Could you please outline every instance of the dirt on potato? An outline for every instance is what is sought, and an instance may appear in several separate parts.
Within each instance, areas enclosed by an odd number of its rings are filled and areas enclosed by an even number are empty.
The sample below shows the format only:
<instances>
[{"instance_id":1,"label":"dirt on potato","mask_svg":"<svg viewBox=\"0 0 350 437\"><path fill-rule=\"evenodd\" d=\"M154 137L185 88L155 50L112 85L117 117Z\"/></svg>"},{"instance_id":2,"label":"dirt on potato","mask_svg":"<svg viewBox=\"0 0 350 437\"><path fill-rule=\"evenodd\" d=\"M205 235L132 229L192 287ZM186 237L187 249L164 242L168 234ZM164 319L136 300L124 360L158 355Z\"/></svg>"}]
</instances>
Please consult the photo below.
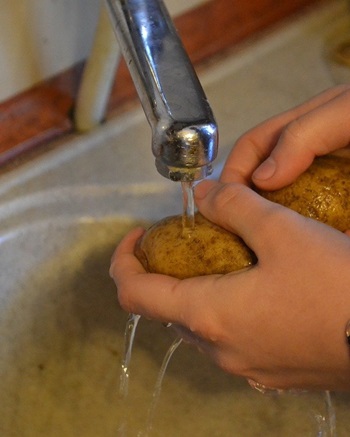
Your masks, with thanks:
<instances>
[{"instance_id":1,"label":"dirt on potato","mask_svg":"<svg viewBox=\"0 0 350 437\"><path fill-rule=\"evenodd\" d=\"M183 232L182 215L167 217L152 225L139 241L135 250L135 254L148 272L159 273L183 279L190 277L212 274L225 274L249 267L257 262L256 256L241 238L216 225L198 213L195 216L195 228L189 233ZM305 216L322 222L342 231L350 229L350 159L342 157L328 155L323 157L316 158L307 171L300 176L291 185L276 191L255 190L265 198L289 208Z\"/></svg>"}]
</instances>

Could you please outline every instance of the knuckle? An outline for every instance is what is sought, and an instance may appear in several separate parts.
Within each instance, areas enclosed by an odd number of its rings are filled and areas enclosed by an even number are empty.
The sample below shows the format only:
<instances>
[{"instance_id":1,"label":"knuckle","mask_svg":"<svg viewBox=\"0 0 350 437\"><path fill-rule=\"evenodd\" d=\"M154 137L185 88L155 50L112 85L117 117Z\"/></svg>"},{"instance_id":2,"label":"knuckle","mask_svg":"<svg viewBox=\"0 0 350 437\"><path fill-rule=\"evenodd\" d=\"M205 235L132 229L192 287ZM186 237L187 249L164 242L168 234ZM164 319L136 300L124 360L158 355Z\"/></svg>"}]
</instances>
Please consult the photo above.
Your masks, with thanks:
<instances>
[{"instance_id":1,"label":"knuckle","mask_svg":"<svg viewBox=\"0 0 350 437\"><path fill-rule=\"evenodd\" d=\"M329 152L329 143L328 138L323 138L322 134L316 144L314 140L313 142L314 132L313 123L310 123L308 119L302 116L294 120L287 125L282 135L282 140L285 146L292 147L297 150L303 150L303 153L309 154L313 157L318 154L325 154Z\"/></svg>"},{"instance_id":2,"label":"knuckle","mask_svg":"<svg viewBox=\"0 0 350 437\"><path fill-rule=\"evenodd\" d=\"M228 206L230 204L238 202L241 195L241 187L237 184L229 183L231 184L223 184L218 191L215 196L213 200L213 207L217 210L224 211Z\"/></svg>"},{"instance_id":3,"label":"knuckle","mask_svg":"<svg viewBox=\"0 0 350 437\"><path fill-rule=\"evenodd\" d=\"M266 158L268 151L264 148L259 140L259 136L256 135L256 130L259 125L252 128L247 131L240 136L238 138L235 143L235 148L239 148L246 149L250 150L256 158L261 159L261 160Z\"/></svg>"},{"instance_id":4,"label":"knuckle","mask_svg":"<svg viewBox=\"0 0 350 437\"><path fill-rule=\"evenodd\" d=\"M184 323L188 328L194 335L199 337L205 341L212 344L220 342L221 333L220 326L217 320L217 315L215 312L208 310L208 306L203 300L201 303L199 298L194 307L196 310L191 309L191 314L183 314L183 318L186 322ZM193 301L191 305L193 309Z\"/></svg>"},{"instance_id":5,"label":"knuckle","mask_svg":"<svg viewBox=\"0 0 350 437\"><path fill-rule=\"evenodd\" d=\"M304 125L302 117L295 119L288 124L285 129L282 135L282 139L287 142L291 142L293 143L295 142L300 143L306 134L306 126Z\"/></svg>"},{"instance_id":6,"label":"knuckle","mask_svg":"<svg viewBox=\"0 0 350 437\"><path fill-rule=\"evenodd\" d=\"M250 366L246 362L245 358L236 354L233 358L231 353L225 353L224 351L220 351L213 357L215 364L227 373L237 375L241 377L247 378L251 378L252 371Z\"/></svg>"},{"instance_id":7,"label":"knuckle","mask_svg":"<svg viewBox=\"0 0 350 437\"><path fill-rule=\"evenodd\" d=\"M225 372L231 374L238 375L242 375L242 373L238 364L229 359L223 354L217 354L214 359L215 364Z\"/></svg>"},{"instance_id":8,"label":"knuckle","mask_svg":"<svg viewBox=\"0 0 350 437\"><path fill-rule=\"evenodd\" d=\"M213 325L211 319L209 315L205 315L201 309L197 308L196 311L192 312L190 319L186 317L188 321L188 327L191 332L196 335L203 339L207 340L213 337L213 331L214 333Z\"/></svg>"},{"instance_id":9,"label":"knuckle","mask_svg":"<svg viewBox=\"0 0 350 437\"><path fill-rule=\"evenodd\" d=\"M264 214L260 216L259 227L259 234L261 243L265 248L270 247L275 247L276 243L278 246L280 243L279 235L285 235L285 227L290 222L287 218L286 213L291 212L284 207L278 204L271 201L267 201L270 202L269 206L264 209Z\"/></svg>"},{"instance_id":10,"label":"knuckle","mask_svg":"<svg viewBox=\"0 0 350 437\"><path fill-rule=\"evenodd\" d=\"M278 229L281 224L285 222L286 218L286 211L285 207L273 202L271 202L271 204L267 209L266 207L263 224L265 224L271 228L274 229Z\"/></svg>"},{"instance_id":11,"label":"knuckle","mask_svg":"<svg viewBox=\"0 0 350 437\"><path fill-rule=\"evenodd\" d=\"M129 292L127 288L128 287L118 286L117 285L117 290L118 300L120 305L123 310L130 313L133 312L133 309L131 304Z\"/></svg>"}]
</instances>

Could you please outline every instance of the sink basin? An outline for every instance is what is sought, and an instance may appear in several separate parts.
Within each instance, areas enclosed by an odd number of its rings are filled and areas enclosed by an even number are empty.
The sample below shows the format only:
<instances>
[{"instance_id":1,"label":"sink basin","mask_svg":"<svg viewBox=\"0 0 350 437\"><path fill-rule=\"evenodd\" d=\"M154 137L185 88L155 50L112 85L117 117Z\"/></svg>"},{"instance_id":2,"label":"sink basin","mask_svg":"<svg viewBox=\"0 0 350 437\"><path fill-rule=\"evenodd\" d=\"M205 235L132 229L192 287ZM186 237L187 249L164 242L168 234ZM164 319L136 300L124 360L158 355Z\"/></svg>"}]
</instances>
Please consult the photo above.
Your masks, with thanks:
<instances>
[{"instance_id":1,"label":"sink basin","mask_svg":"<svg viewBox=\"0 0 350 437\"><path fill-rule=\"evenodd\" d=\"M121 426L127 427L128 435L134 436L145 427L153 389L162 360L173 339L172 331L155 322L141 320L137 331L131 364L129 396L125 401L119 397L118 390L127 315L118 306L115 287L108 275L109 261L117 242L126 231L137 224L147 225L158 216L176 213L180 197L175 187L166 191L147 184L143 186L123 188L87 186L69 190L50 190L4 204L0 214L3 230L1 235L0 270L3 274L0 301L0 326L2 343L0 389L1 396L0 417L2 435L27 437L76 436L121 436ZM244 380L225 374L189 346L181 345L170 362L155 417L153 436L256 436L261 435L276 436L316 435L314 412L324 413L323 394L266 396L252 390Z\"/></svg>"},{"instance_id":2,"label":"sink basin","mask_svg":"<svg viewBox=\"0 0 350 437\"><path fill-rule=\"evenodd\" d=\"M144 224L155 218L151 208L144 209L144 202L159 201L160 193L148 186L125 190L105 187L101 190L95 187L43 192L7 203L0 214L3 225L0 260L2 283L0 298L0 326L2 343L0 388L1 398L0 410L1 436L115 436L121 409L118 393L118 383L125 325L125 315L118 306L115 289L108 275L108 265L115 246L122 235L135 224ZM154 342L155 350L147 350L147 344L142 346L144 357L140 360L152 369L157 367L156 357L165 341ZM147 339L150 335L161 338L164 331L153 326L146 328L140 339ZM147 388L147 377L140 386L141 392Z\"/></svg>"},{"instance_id":3,"label":"sink basin","mask_svg":"<svg viewBox=\"0 0 350 437\"><path fill-rule=\"evenodd\" d=\"M179 186L157 175L151 153L149 128L141 111L138 109L106 124L89 135L70 137L64 144L0 177L0 270L1 274L0 307L1 352L0 357L0 434L5 437L109 437L138 436L144 429L155 383L164 356L174 338L172 331L155 322L141 320L137 331L131 364L129 397L123 401L118 394L119 380L127 315L119 308L115 287L108 274L110 258L119 239L129 229L140 223L146 225L164 216L181 212L181 194ZM333 21L345 13L343 2L336 1L298 19L234 53L201 73L201 79L217 118L220 132L220 153L213 176L217 176L234 141L242 132L269 116L291 106L332 85L328 70L322 58L324 38ZM152 436L182 437L191 436L287 437L319 435L316 416L326 414L323 393L286 394L266 396L251 389L244 380L224 373L195 350L181 344L170 362L164 381L160 401L155 412ZM338 424L338 437L350 435L350 422L347 418L350 396L337 394L334 398Z\"/></svg>"}]
</instances>

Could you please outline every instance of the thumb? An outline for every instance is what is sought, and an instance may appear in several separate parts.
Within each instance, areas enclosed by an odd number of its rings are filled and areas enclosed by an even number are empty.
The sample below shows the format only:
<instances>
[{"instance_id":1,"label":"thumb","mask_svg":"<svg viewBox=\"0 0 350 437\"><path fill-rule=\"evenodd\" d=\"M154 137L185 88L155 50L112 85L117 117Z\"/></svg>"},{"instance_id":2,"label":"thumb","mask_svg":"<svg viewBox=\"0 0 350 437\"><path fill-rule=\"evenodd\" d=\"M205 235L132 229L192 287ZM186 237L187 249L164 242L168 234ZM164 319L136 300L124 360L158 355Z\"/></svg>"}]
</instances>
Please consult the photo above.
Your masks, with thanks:
<instances>
[{"instance_id":1,"label":"thumb","mask_svg":"<svg viewBox=\"0 0 350 437\"><path fill-rule=\"evenodd\" d=\"M280 188L291 183L310 166L316 156L324 155L349 145L350 139L350 135L348 127L350 122L350 114L348 109L350 100L350 92L341 94L295 119L285 126L275 147L268 158L256 169L252 176L252 180L259 188L263 189L272 190Z\"/></svg>"},{"instance_id":2,"label":"thumb","mask_svg":"<svg viewBox=\"0 0 350 437\"><path fill-rule=\"evenodd\" d=\"M276 223L281 223L281 219L280 215L284 213L285 208L278 205L263 198L255 192L243 184L233 183L226 184L210 180L206 180L198 184L195 189L195 196L196 204L200 212L207 218L231 232L240 236L250 248L257 253L262 248L266 249L265 241L273 241L272 235L276 228Z\"/></svg>"}]
</instances>

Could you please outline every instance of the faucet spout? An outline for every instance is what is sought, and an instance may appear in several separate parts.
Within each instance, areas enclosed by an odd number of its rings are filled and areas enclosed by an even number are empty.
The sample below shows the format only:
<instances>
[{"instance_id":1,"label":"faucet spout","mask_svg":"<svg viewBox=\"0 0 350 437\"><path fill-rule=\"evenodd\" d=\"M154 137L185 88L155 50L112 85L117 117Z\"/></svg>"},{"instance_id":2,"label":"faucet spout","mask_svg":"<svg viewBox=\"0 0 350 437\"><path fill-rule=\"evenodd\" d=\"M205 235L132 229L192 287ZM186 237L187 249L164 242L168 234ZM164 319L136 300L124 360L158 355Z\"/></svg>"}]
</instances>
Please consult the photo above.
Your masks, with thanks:
<instances>
[{"instance_id":1,"label":"faucet spout","mask_svg":"<svg viewBox=\"0 0 350 437\"><path fill-rule=\"evenodd\" d=\"M160 174L174 181L188 181L202 179L211 173L211 165L217 154L217 126L210 106L189 58L178 35L168 12L162 0L106 0L113 26L122 52L127 64L147 119L152 129L152 150L155 157L156 167Z\"/></svg>"}]
</instances>

